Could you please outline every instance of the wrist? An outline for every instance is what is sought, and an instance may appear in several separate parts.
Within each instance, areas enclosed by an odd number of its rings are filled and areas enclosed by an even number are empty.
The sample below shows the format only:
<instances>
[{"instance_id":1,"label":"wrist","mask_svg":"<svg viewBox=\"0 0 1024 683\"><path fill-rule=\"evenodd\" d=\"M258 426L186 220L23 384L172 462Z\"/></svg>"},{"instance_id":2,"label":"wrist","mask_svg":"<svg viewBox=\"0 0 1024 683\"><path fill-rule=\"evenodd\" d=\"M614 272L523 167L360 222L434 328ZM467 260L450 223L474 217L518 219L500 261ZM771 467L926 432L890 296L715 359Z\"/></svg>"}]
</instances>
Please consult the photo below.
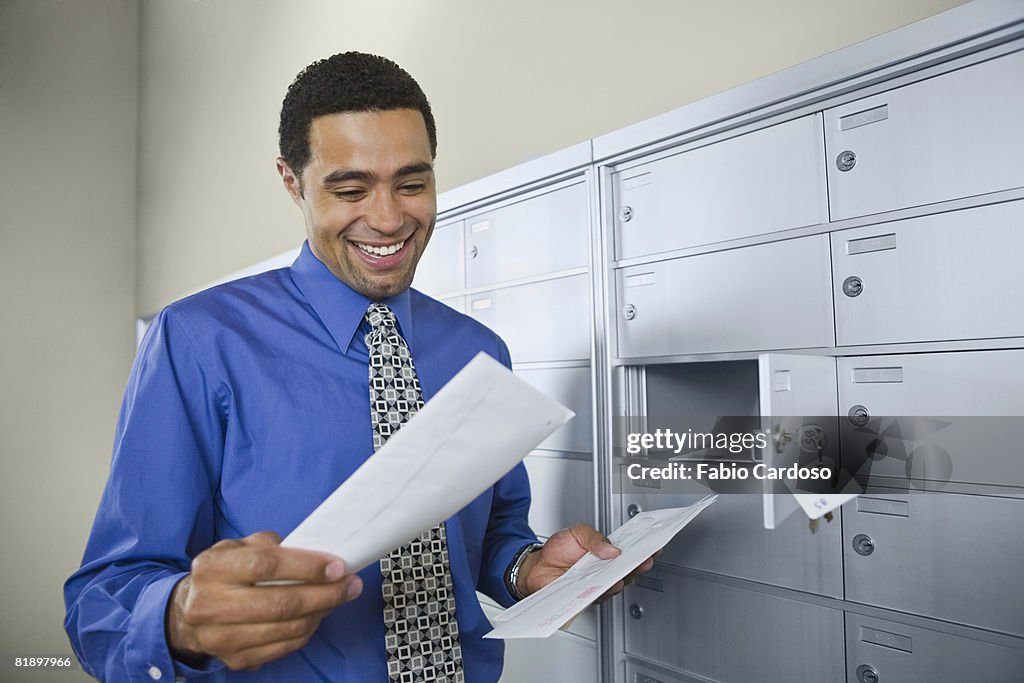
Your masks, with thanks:
<instances>
[{"instance_id":1,"label":"wrist","mask_svg":"<svg viewBox=\"0 0 1024 683\"><path fill-rule=\"evenodd\" d=\"M165 637L171 657L175 660L193 668L201 668L209 657L198 650L198 643L193 631L184 618L185 606L191 585L191 575L186 575L175 587L171 594L166 612L165 625Z\"/></svg>"},{"instance_id":2,"label":"wrist","mask_svg":"<svg viewBox=\"0 0 1024 683\"><path fill-rule=\"evenodd\" d=\"M532 592L528 588L527 578L539 556L539 550L544 546L535 543L524 546L513 559L506 574L505 580L508 591L517 601L525 598Z\"/></svg>"}]
</instances>

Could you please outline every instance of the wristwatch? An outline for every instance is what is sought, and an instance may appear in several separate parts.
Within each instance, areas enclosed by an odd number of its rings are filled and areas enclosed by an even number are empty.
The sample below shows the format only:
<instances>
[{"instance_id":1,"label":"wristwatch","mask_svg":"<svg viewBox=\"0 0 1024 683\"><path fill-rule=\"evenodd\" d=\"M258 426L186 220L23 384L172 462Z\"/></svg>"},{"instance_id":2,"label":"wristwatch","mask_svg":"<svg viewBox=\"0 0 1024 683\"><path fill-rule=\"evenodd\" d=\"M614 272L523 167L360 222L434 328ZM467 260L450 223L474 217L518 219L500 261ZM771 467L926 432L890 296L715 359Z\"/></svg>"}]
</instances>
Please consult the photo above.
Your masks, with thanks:
<instances>
[{"instance_id":1,"label":"wristwatch","mask_svg":"<svg viewBox=\"0 0 1024 683\"><path fill-rule=\"evenodd\" d=\"M505 583L507 591L518 601L527 597L518 590L517 583L519 572L527 557L533 552L541 549L544 545L537 543L531 543L519 550L510 563L509 567L505 574Z\"/></svg>"}]
</instances>

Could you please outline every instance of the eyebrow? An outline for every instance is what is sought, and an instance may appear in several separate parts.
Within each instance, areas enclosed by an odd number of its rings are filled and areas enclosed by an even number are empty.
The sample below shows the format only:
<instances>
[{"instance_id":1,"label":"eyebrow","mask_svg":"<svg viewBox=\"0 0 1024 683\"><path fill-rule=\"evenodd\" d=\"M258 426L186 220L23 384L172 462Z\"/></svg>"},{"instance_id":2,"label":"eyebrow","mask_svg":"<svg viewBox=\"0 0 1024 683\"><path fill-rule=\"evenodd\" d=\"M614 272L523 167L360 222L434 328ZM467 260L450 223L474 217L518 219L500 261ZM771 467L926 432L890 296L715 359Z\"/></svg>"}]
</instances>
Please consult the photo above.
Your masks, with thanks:
<instances>
[{"instance_id":1,"label":"eyebrow","mask_svg":"<svg viewBox=\"0 0 1024 683\"><path fill-rule=\"evenodd\" d=\"M369 171L359 170L336 170L325 176L322 180L322 185L326 186L354 180L369 183L374 180L375 175ZM399 168L395 174L396 178L420 173L432 172L433 169L431 164L427 162L416 162Z\"/></svg>"}]
</instances>

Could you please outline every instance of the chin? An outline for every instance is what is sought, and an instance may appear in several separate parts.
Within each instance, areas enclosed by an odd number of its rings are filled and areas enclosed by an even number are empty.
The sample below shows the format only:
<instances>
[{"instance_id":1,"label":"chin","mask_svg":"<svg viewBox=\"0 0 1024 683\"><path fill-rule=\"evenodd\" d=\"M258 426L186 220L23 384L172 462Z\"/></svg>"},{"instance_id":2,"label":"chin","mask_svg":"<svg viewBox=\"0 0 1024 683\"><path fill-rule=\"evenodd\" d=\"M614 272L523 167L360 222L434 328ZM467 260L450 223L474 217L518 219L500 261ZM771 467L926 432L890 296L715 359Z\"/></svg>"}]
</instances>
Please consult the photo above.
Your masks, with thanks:
<instances>
[{"instance_id":1,"label":"chin","mask_svg":"<svg viewBox=\"0 0 1024 683\"><path fill-rule=\"evenodd\" d=\"M364 295L374 300L378 300L397 295L406 290L411 286L411 278L396 282L386 283L367 282L358 290Z\"/></svg>"}]
</instances>

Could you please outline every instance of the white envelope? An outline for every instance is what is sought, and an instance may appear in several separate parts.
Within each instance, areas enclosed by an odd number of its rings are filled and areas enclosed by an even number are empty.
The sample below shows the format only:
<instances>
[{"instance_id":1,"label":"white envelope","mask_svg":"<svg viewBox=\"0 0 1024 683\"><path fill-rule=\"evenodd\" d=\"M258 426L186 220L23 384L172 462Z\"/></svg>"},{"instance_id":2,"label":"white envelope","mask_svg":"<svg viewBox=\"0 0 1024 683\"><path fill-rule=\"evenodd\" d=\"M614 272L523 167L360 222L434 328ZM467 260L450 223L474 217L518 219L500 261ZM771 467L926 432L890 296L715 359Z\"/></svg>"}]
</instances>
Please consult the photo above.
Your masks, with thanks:
<instances>
[{"instance_id":1,"label":"white envelope","mask_svg":"<svg viewBox=\"0 0 1024 683\"><path fill-rule=\"evenodd\" d=\"M520 462L540 442L574 416L573 412L530 386L485 353L480 353L441 389L434 397L282 541L283 546L328 552L345 559L349 572L357 572L459 511Z\"/></svg>"},{"instance_id":2,"label":"white envelope","mask_svg":"<svg viewBox=\"0 0 1024 683\"><path fill-rule=\"evenodd\" d=\"M494 629L483 637L505 639L549 636L666 544L701 512L717 499L717 495L709 495L691 506L641 512L617 529L609 536L609 540L623 552L616 558L603 560L590 553L583 556L563 575L537 592L529 596L493 619Z\"/></svg>"}]
</instances>

